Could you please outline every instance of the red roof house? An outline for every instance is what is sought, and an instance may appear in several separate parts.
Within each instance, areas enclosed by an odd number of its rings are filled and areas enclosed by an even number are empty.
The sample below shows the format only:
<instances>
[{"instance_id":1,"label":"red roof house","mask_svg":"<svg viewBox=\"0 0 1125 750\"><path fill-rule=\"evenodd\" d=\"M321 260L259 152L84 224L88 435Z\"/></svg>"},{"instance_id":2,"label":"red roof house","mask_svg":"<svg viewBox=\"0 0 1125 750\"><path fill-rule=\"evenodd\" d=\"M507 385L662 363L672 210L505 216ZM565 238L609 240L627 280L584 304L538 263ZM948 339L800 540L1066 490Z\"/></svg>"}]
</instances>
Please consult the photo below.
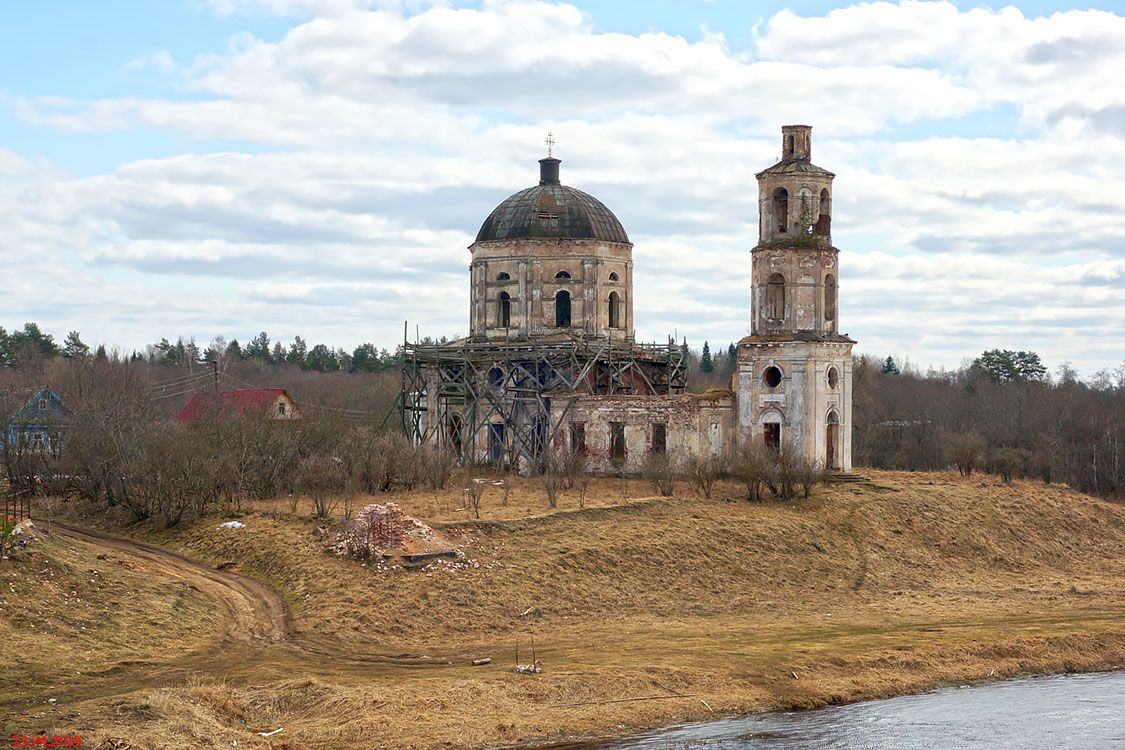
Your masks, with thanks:
<instances>
[{"instance_id":1,"label":"red roof house","mask_svg":"<svg viewBox=\"0 0 1125 750\"><path fill-rule=\"evenodd\" d=\"M206 393L196 394L183 408L177 416L177 422L185 424L195 424L209 416L227 419L248 416L258 416L275 420L293 420L303 418L300 411L285 389L275 388L271 389L243 389L223 392L217 395Z\"/></svg>"}]
</instances>

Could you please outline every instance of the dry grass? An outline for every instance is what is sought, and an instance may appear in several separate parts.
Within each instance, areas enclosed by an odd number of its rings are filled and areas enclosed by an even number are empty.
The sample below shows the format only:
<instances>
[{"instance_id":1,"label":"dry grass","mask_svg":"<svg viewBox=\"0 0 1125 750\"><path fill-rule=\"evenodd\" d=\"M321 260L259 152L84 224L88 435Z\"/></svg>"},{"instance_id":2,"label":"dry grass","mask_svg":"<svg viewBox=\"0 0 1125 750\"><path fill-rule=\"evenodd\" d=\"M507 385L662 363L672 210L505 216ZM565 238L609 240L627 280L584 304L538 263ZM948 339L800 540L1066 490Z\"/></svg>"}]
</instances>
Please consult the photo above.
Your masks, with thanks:
<instances>
[{"instance_id":1,"label":"dry grass","mask_svg":"<svg viewBox=\"0 0 1125 750\"><path fill-rule=\"evenodd\" d=\"M595 482L581 511L572 492L553 513L535 482L515 481L508 506L499 506L499 492L485 496L480 523L459 507L459 489L384 496L462 539L468 564L417 571L369 566L328 556L309 533L315 521L282 513L283 503L249 513L242 531L217 530L216 518L165 532L142 526L132 532L213 562L235 560L237 570L273 584L293 603L297 630L387 652L493 656L492 666L414 669L352 666L281 653L221 679L119 698L85 703L72 709L96 737L121 735L150 747L193 747L204 737L224 746L266 745L249 732L283 726L289 747L461 747L619 731L711 715L702 700L719 713L811 706L920 689L948 680L996 678L1023 672L1103 668L1124 665L1125 509L1054 486L937 474L874 473L874 484L823 487L810 501L747 504L736 485L719 486L712 501L687 496L653 500L647 485L609 480ZM518 638L525 652L533 636L547 672L539 677L519 677L509 671ZM694 697L570 707L561 704L674 694Z\"/></svg>"},{"instance_id":2,"label":"dry grass","mask_svg":"<svg viewBox=\"0 0 1125 750\"><path fill-rule=\"evenodd\" d=\"M181 581L153 575L149 567L128 557L110 553L99 560L97 548L68 540L37 535L37 543L0 564L0 642L3 646L4 669L0 670L0 701L14 699L46 687L91 679L124 664L159 659L161 654L173 654L213 639L217 619L212 601Z\"/></svg>"}]
</instances>

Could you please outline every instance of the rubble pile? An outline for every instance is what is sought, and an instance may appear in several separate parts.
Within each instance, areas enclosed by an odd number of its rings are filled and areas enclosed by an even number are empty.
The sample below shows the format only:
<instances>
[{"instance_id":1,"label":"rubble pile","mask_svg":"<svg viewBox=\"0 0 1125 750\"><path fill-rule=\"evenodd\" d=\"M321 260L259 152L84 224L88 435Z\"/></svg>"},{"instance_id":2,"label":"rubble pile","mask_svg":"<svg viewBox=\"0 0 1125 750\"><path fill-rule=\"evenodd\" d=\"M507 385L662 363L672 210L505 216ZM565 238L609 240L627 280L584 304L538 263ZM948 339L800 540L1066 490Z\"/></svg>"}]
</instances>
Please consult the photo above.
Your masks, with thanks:
<instances>
[{"instance_id":1,"label":"rubble pile","mask_svg":"<svg viewBox=\"0 0 1125 750\"><path fill-rule=\"evenodd\" d=\"M386 556L418 557L436 555L456 554L457 550L455 546L432 528L417 519L407 515L401 507L394 503L368 505L361 509L343 528L336 536L333 549L337 554L363 558Z\"/></svg>"}]
</instances>

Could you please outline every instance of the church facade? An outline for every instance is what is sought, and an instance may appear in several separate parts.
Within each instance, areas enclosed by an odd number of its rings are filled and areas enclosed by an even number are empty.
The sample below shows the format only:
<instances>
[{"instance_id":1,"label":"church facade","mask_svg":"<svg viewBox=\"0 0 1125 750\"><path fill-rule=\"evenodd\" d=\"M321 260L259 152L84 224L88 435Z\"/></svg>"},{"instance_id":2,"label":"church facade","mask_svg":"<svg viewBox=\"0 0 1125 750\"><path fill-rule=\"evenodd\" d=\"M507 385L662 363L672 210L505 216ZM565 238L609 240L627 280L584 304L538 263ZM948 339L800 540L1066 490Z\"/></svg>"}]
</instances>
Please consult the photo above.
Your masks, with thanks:
<instances>
[{"instance_id":1,"label":"church facade","mask_svg":"<svg viewBox=\"0 0 1125 750\"><path fill-rule=\"evenodd\" d=\"M595 197L560 183L560 161L550 155L540 161L540 183L511 195L490 213L471 247L469 336L448 343L421 346L405 343L403 427L415 441L441 444L468 462L487 461L524 472L540 470L568 451L581 452L594 472L636 473L651 453L667 453L671 457L732 455L749 442L798 453L831 470L851 469L851 339L837 332L837 251L831 244L832 173L811 164L811 127L784 126L782 160L758 174L760 229L751 264L751 334L739 342L737 368L729 390L686 393L682 353L676 343L640 344L634 335L632 243L617 217Z\"/></svg>"}]
</instances>

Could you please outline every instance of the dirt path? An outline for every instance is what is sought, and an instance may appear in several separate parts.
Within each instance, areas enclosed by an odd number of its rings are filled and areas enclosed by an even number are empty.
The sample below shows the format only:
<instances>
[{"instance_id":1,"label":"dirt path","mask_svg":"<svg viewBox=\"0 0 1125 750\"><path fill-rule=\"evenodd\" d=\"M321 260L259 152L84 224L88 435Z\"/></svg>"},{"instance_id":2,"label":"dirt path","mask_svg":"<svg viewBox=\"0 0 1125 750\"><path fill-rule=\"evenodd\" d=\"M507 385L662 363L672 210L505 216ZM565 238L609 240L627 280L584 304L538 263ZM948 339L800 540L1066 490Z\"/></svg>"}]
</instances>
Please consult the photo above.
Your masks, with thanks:
<instances>
[{"instance_id":1,"label":"dirt path","mask_svg":"<svg viewBox=\"0 0 1125 750\"><path fill-rule=\"evenodd\" d=\"M220 677L256 664L302 661L314 657L322 667L333 667L347 671L379 664L392 669L426 666L447 666L469 658L451 655L429 656L383 654L322 636L294 632L289 609L279 593L258 582L153 545L69 526L55 521L52 532L105 552L133 557L155 573L184 581L215 601L220 610L221 634L214 640L164 661L123 664L96 675L87 674L81 682L53 687L46 693L0 703L0 715L46 702L48 697L73 701L107 697L144 688L176 684L201 673Z\"/></svg>"}]
</instances>

